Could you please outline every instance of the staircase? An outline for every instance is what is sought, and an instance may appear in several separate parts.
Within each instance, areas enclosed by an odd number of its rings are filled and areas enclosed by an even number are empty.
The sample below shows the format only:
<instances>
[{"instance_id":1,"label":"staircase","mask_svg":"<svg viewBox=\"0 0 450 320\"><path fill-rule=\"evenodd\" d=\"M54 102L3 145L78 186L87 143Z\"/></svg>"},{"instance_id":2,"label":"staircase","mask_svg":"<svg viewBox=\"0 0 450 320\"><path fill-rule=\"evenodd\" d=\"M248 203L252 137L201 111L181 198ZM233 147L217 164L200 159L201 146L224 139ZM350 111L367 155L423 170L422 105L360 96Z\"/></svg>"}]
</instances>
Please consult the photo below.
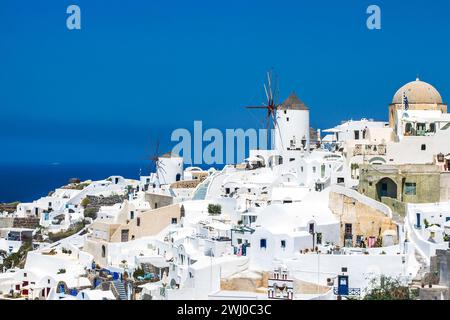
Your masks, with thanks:
<instances>
[{"instance_id":1,"label":"staircase","mask_svg":"<svg viewBox=\"0 0 450 320\"><path fill-rule=\"evenodd\" d=\"M112 286L120 301L121 300L128 300L125 287L123 282L116 280L117 281L113 281L113 286Z\"/></svg>"},{"instance_id":2,"label":"staircase","mask_svg":"<svg viewBox=\"0 0 450 320\"><path fill-rule=\"evenodd\" d=\"M207 192L211 177L204 181L198 186L193 195L192 200L204 200L206 197Z\"/></svg>"}]
</instances>

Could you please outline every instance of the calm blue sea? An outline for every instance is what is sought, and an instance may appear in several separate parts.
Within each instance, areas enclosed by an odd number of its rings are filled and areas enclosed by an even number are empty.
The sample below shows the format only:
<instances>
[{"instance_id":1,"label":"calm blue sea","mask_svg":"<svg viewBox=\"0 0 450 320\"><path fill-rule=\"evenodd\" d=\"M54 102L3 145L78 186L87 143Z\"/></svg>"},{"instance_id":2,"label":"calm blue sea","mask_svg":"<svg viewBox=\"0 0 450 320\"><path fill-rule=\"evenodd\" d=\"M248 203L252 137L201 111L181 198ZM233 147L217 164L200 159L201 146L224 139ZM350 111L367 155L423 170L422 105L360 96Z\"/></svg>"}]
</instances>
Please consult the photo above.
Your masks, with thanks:
<instances>
[{"instance_id":1,"label":"calm blue sea","mask_svg":"<svg viewBox=\"0 0 450 320\"><path fill-rule=\"evenodd\" d=\"M48 192L68 183L68 179L76 177L85 180L89 179L96 180L104 179L112 175L120 175L127 178L138 179L140 170L142 168L142 174L148 174L150 167L150 163L136 163L132 164L0 164L0 202L10 202L15 201L26 202L30 202L48 194Z\"/></svg>"}]
</instances>

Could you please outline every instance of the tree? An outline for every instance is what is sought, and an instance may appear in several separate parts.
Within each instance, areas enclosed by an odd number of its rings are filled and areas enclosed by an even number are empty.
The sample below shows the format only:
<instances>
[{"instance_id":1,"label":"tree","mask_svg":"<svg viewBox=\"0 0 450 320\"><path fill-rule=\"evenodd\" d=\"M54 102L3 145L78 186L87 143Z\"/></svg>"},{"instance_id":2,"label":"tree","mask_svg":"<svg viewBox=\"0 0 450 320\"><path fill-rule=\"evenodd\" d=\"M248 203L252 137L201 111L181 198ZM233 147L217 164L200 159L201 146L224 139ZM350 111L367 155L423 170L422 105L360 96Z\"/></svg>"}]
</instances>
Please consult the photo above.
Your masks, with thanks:
<instances>
[{"instance_id":1,"label":"tree","mask_svg":"<svg viewBox=\"0 0 450 320\"><path fill-rule=\"evenodd\" d=\"M414 300L417 294L408 287L402 284L399 279L382 275L380 278L376 278L372 279L367 293L363 299L366 300Z\"/></svg>"}]
</instances>

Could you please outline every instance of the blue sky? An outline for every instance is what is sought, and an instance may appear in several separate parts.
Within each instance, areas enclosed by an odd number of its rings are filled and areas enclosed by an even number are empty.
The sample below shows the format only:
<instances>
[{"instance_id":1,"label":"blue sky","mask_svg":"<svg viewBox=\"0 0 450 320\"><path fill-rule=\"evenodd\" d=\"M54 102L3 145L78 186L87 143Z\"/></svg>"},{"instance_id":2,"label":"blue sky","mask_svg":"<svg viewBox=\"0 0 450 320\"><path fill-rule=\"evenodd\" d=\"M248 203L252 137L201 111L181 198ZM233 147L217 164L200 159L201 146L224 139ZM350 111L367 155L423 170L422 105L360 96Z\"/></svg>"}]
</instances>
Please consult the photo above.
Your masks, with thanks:
<instances>
[{"instance_id":1,"label":"blue sky","mask_svg":"<svg viewBox=\"0 0 450 320\"><path fill-rule=\"evenodd\" d=\"M448 40L450 4L445 0L382 1L378 0L306 1L231 0L175 1L48 0L39 1L3 0L0 4L0 68L1 162L128 162L141 161L154 152L153 142L159 138L163 149L171 148L170 133L177 128L192 128L194 120L203 120L205 128L240 128L259 127L261 114L241 107L263 102L262 84L267 70L273 67L279 77L281 96L285 98L293 89L311 109L311 125L322 128L330 127L345 119L366 117L386 121L388 104L399 87L419 75L422 80L433 83L447 102L450 94L450 44ZM382 12L382 30L372 32L366 28L366 8L371 4L380 5ZM82 15L82 30L70 31L66 28L66 8L71 4L80 5Z\"/></svg>"}]
</instances>

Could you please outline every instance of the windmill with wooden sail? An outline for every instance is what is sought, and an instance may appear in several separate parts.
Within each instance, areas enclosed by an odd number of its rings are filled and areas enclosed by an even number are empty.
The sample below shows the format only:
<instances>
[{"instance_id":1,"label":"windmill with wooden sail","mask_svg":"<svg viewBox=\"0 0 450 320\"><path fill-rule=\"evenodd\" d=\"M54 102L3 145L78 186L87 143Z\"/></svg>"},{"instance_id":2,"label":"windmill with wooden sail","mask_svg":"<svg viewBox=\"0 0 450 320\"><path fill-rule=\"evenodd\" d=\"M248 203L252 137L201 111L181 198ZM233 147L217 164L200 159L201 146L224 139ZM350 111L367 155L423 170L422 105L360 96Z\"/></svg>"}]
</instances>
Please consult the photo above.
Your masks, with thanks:
<instances>
[{"instance_id":1,"label":"windmill with wooden sail","mask_svg":"<svg viewBox=\"0 0 450 320\"><path fill-rule=\"evenodd\" d=\"M156 187L156 185L160 185L161 183L160 179L160 175L165 173L166 172L164 164L160 159L159 147L160 145L159 138L155 143L155 149L151 156L146 157L146 161L150 161L150 183L153 184L153 187Z\"/></svg>"},{"instance_id":2,"label":"windmill with wooden sail","mask_svg":"<svg viewBox=\"0 0 450 320\"><path fill-rule=\"evenodd\" d=\"M251 109L265 109L267 112L265 118L265 122L267 133L267 150L273 149L273 139L272 135L274 130L280 130L277 124L277 120L276 111L279 108L280 104L278 103L279 95L278 83L277 79L273 83L273 74L272 70L267 72L267 83L263 84L265 94L267 102L259 106L247 106L244 108Z\"/></svg>"}]
</instances>

